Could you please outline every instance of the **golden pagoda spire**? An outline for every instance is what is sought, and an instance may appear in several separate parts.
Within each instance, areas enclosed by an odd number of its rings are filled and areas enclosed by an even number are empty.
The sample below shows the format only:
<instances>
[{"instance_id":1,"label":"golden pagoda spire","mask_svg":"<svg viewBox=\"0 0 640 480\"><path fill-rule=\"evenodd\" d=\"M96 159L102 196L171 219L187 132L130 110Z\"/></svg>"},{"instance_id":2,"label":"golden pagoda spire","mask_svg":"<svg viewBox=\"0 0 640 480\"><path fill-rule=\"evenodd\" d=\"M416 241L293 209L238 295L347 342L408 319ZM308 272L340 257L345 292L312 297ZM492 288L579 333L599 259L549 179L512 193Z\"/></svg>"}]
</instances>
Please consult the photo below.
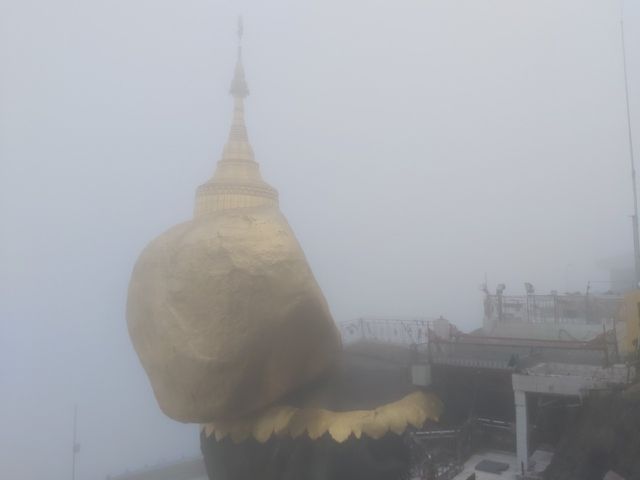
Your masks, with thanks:
<instances>
[{"instance_id":1,"label":"golden pagoda spire","mask_svg":"<svg viewBox=\"0 0 640 480\"><path fill-rule=\"evenodd\" d=\"M278 192L266 183L261 177L258 164L255 160L253 151L248 138L244 114L244 100L249 94L242 59L242 47L243 25L241 16L238 20L238 55L233 79L231 83L230 92L234 99L234 107L233 118L227 142L224 148L213 177L197 189L195 211L196 217L228 209L252 207L267 205L278 206Z\"/></svg>"}]
</instances>

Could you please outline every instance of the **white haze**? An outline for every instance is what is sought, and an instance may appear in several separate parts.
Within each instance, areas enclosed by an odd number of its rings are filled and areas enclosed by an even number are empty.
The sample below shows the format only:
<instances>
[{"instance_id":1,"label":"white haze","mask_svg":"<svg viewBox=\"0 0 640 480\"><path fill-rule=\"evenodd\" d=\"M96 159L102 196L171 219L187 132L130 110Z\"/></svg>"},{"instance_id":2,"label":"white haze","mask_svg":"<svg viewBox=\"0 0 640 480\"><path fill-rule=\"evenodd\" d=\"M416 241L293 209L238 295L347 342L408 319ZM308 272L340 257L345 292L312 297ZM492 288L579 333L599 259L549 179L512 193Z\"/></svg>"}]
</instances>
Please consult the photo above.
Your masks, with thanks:
<instances>
[{"instance_id":1,"label":"white haze","mask_svg":"<svg viewBox=\"0 0 640 480\"><path fill-rule=\"evenodd\" d=\"M246 106L250 137L266 180L280 190L282 207L303 246L337 321L368 315L443 315L467 330L481 322L480 282L507 283L508 293L520 292L526 280L542 291L585 288L586 282L608 278L596 261L631 252L631 202L619 26L620 4L614 0L421 0L296 1L136 0L0 0L0 477L15 480L70 478L73 404L79 406L78 480L96 479L198 452L197 427L175 424L160 413L127 336L124 309L129 274L139 252L154 236L191 215L195 188L211 175L228 131L232 105L227 92L234 64L236 13L245 14L245 65L251 93ZM640 5L626 6L629 72L636 141L640 148Z\"/></svg>"}]
</instances>

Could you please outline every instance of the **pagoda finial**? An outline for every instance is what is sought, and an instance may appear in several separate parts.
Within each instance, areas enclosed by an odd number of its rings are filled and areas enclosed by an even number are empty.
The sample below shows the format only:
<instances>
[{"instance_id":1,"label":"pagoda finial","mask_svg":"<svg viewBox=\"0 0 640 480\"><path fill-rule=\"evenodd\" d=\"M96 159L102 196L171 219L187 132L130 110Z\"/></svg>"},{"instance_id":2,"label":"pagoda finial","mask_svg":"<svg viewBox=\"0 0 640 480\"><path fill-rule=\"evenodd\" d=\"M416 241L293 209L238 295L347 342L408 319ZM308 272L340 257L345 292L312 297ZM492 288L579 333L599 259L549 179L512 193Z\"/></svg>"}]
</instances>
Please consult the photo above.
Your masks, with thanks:
<instances>
[{"instance_id":1,"label":"pagoda finial","mask_svg":"<svg viewBox=\"0 0 640 480\"><path fill-rule=\"evenodd\" d=\"M237 31L238 39L238 54L234 77L231 84L230 91L231 95L237 98L246 98L249 94L249 90L245 79L245 75L242 60L242 39L244 31L242 16L238 16L238 27Z\"/></svg>"},{"instance_id":2,"label":"pagoda finial","mask_svg":"<svg viewBox=\"0 0 640 480\"><path fill-rule=\"evenodd\" d=\"M230 92L234 99L233 117L229 135L213 177L197 189L195 215L198 217L222 210L269 205L278 207L278 192L264 181L260 175L259 166L254 157L254 153L249 141L245 121L244 100L249 94L242 62L242 56L241 43L243 35L243 25L242 18L238 17L238 55L234 77L231 84Z\"/></svg>"},{"instance_id":3,"label":"pagoda finial","mask_svg":"<svg viewBox=\"0 0 640 480\"><path fill-rule=\"evenodd\" d=\"M243 19L241 15L239 15L238 18L238 31L237 29L238 41L241 46L244 30L243 25Z\"/></svg>"}]
</instances>

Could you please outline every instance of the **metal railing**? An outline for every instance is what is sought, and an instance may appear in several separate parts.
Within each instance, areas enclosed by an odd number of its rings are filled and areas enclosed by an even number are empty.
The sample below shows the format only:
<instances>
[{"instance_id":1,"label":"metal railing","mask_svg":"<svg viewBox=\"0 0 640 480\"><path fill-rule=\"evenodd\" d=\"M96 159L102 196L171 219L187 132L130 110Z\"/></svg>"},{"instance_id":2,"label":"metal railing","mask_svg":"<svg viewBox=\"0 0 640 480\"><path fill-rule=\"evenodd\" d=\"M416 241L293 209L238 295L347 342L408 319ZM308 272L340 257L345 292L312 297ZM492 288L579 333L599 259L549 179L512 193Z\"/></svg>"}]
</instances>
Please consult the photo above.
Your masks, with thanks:
<instances>
[{"instance_id":1,"label":"metal railing","mask_svg":"<svg viewBox=\"0 0 640 480\"><path fill-rule=\"evenodd\" d=\"M360 341L368 341L398 345L405 345L407 346L427 343L429 339L429 332L433 327L433 320L424 318L407 319L387 318L360 318L355 320L343 322L338 325L344 343L348 344Z\"/></svg>"},{"instance_id":2,"label":"metal railing","mask_svg":"<svg viewBox=\"0 0 640 480\"><path fill-rule=\"evenodd\" d=\"M598 324L615 321L622 303L622 297L615 295L524 295L518 296L496 295L487 295L485 299L485 317L493 318L499 322L536 323L586 324Z\"/></svg>"},{"instance_id":3,"label":"metal railing","mask_svg":"<svg viewBox=\"0 0 640 480\"><path fill-rule=\"evenodd\" d=\"M422 358L431 363L461 367L501 370L515 370L540 362L570 363L590 365L607 365L617 360L615 349L603 338L598 341L589 342L477 336L464 334L460 332L443 319L416 318L412 319L384 318L360 318L355 320L343 322L338 325L344 345L348 345L360 342L370 342L412 348Z\"/></svg>"}]
</instances>

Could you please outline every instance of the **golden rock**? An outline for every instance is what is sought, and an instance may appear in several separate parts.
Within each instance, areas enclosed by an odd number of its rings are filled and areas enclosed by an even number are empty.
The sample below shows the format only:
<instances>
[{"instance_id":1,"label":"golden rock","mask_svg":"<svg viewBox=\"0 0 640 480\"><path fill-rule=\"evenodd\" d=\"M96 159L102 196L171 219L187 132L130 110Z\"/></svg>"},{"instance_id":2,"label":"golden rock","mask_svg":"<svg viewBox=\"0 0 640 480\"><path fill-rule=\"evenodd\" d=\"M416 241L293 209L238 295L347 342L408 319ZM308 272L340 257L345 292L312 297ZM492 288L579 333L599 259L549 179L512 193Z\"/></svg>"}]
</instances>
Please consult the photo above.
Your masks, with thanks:
<instances>
[{"instance_id":1,"label":"golden rock","mask_svg":"<svg viewBox=\"0 0 640 480\"><path fill-rule=\"evenodd\" d=\"M194 219L169 230L150 243L142 253L133 271L129 289L127 317L131 339L150 380L159 405L168 416L180 421L201 423L235 419L262 409L317 377L331 367L341 350L340 338L323 295L313 276L302 250L286 220L279 210L277 191L262 180L246 132L243 100L248 94L240 55L231 91L235 98L234 118L229 138L213 178L198 189Z\"/></svg>"}]
</instances>

